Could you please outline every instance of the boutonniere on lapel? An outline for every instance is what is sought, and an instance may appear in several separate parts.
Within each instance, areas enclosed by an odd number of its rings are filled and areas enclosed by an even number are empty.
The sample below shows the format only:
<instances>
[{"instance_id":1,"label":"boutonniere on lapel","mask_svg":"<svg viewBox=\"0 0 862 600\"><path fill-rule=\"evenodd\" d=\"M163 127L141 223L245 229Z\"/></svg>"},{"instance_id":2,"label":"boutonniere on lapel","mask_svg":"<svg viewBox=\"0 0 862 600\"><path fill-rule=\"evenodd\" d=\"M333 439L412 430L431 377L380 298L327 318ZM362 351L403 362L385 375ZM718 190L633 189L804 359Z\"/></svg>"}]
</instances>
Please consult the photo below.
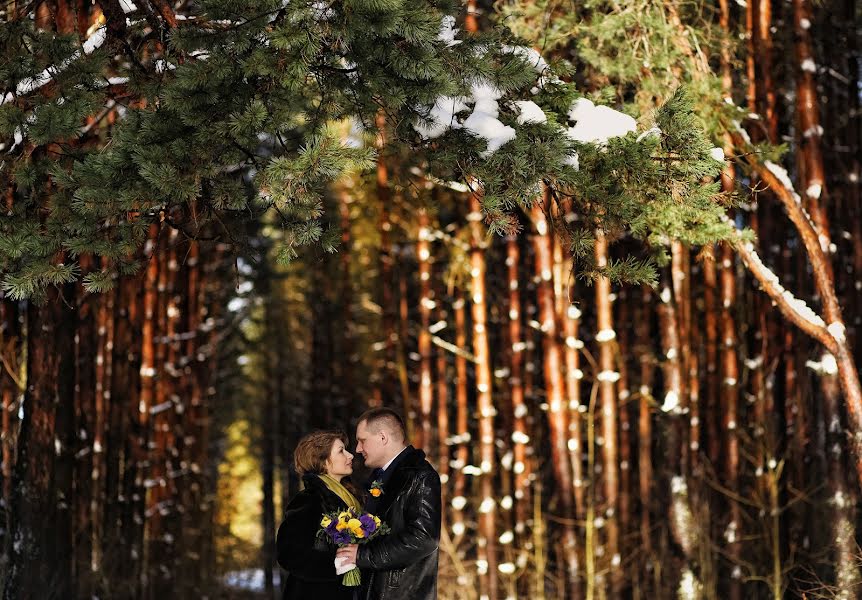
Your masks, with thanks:
<instances>
[{"instance_id":1,"label":"boutonniere on lapel","mask_svg":"<svg viewBox=\"0 0 862 600\"><path fill-rule=\"evenodd\" d=\"M373 481L370 486L369 491L372 497L377 498L383 495L384 491L383 490L383 486L382 481L378 479Z\"/></svg>"}]
</instances>

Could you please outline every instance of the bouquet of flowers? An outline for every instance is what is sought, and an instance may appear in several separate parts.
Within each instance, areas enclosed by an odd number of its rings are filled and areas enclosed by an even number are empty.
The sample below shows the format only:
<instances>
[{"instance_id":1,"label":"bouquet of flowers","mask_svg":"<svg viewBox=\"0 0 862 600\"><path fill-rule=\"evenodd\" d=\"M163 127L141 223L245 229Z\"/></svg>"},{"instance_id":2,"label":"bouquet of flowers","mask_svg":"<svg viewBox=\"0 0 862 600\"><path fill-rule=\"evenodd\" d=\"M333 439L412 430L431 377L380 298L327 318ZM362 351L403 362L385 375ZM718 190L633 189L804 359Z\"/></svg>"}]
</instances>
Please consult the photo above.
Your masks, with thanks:
<instances>
[{"instance_id":1,"label":"bouquet of flowers","mask_svg":"<svg viewBox=\"0 0 862 600\"><path fill-rule=\"evenodd\" d=\"M360 513L351 507L343 511L324 514L320 523L321 528L316 535L340 547L352 544L363 544L378 536L389 533L389 527L376 516L369 513ZM346 586L358 586L361 581L360 571L355 566L345 573L342 584Z\"/></svg>"}]
</instances>

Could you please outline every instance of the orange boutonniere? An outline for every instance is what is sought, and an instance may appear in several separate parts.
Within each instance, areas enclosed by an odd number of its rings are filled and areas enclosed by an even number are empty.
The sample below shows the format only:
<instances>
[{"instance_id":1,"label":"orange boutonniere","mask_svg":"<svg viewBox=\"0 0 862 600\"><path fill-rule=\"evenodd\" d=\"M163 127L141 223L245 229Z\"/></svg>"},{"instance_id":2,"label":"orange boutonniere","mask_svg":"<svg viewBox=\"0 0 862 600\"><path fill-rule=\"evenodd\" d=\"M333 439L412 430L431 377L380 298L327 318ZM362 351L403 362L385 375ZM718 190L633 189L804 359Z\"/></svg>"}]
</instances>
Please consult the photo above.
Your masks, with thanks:
<instances>
[{"instance_id":1,"label":"orange boutonniere","mask_svg":"<svg viewBox=\"0 0 862 600\"><path fill-rule=\"evenodd\" d=\"M383 495L382 480L374 480L371 484L369 491L372 497L378 498Z\"/></svg>"}]
</instances>

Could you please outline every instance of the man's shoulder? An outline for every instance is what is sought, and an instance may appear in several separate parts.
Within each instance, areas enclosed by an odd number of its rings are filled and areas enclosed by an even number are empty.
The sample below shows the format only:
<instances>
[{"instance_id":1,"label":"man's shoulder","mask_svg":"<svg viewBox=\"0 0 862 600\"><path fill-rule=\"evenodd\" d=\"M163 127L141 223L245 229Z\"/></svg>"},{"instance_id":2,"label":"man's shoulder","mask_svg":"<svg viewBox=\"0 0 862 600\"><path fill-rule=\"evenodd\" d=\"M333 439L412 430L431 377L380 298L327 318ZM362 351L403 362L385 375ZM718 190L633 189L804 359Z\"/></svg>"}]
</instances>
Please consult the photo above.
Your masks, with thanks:
<instances>
[{"instance_id":1,"label":"man's shoulder","mask_svg":"<svg viewBox=\"0 0 862 600\"><path fill-rule=\"evenodd\" d=\"M424 458L406 469L409 478L429 483L435 481L439 484L440 480L439 474L430 462Z\"/></svg>"}]
</instances>

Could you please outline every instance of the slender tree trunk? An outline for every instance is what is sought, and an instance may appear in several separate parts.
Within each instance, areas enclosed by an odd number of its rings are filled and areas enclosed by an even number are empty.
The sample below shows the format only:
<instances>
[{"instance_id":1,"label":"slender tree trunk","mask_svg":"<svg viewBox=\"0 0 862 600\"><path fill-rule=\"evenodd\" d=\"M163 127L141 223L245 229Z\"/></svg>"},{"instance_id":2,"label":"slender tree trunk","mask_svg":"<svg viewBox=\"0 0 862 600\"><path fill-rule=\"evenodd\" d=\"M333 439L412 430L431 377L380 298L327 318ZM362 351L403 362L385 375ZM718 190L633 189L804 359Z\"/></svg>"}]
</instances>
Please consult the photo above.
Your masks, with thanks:
<instances>
[{"instance_id":1,"label":"slender tree trunk","mask_svg":"<svg viewBox=\"0 0 862 600\"><path fill-rule=\"evenodd\" d=\"M397 262L396 275L399 293L398 300L398 333L396 341L396 371L400 392L401 406L405 419L406 428L409 438L413 437L415 429L416 413L411 392L407 360L408 356L407 345L409 338L409 308L411 304L409 297L408 277L403 258L404 250L400 243L394 250L395 255L401 255L402 259Z\"/></svg>"},{"instance_id":2,"label":"slender tree trunk","mask_svg":"<svg viewBox=\"0 0 862 600\"><path fill-rule=\"evenodd\" d=\"M578 577L577 540L572 522L573 512L573 485L569 452L568 404L564 399L565 389L563 381L555 298L552 283L553 274L552 241L547 218L540 203L534 203L531 217L536 230L533 239L538 286L537 292L539 312L538 317L542 334L544 378L548 410L548 424L550 432L550 450L554 476L564 524L562 528L562 560L566 568L567 588L571 588Z\"/></svg>"},{"instance_id":3,"label":"slender tree trunk","mask_svg":"<svg viewBox=\"0 0 862 600\"><path fill-rule=\"evenodd\" d=\"M653 384L655 365L655 357L653 353L651 319L653 292L647 287L642 287L641 306L635 328L637 339L637 352L640 364L640 379L638 413L638 486L640 498L640 539L645 559L644 564L642 597L648 597L651 590L658 590L660 586L651 584L650 580L657 577L660 571L654 551L651 515L654 509L653 493L654 485L652 454L652 409L650 404L653 399Z\"/></svg>"},{"instance_id":4,"label":"slender tree trunk","mask_svg":"<svg viewBox=\"0 0 862 600\"><path fill-rule=\"evenodd\" d=\"M397 313L395 297L394 261L391 238L391 225L390 211L392 196L389 182L388 163L384 154L386 143L385 115L381 112L377 118L378 135L377 140L378 157L376 170L377 192L379 203L378 231L380 239L379 252L379 272L380 284L379 301L382 311L381 329L383 350L375 376L376 384L371 403L375 406L394 402L397 388L394 373L395 369L397 334L395 329Z\"/></svg>"},{"instance_id":5,"label":"slender tree trunk","mask_svg":"<svg viewBox=\"0 0 862 600\"><path fill-rule=\"evenodd\" d=\"M606 535L605 554L609 561L608 565L610 590L612 597L619 595L622 577L620 566L621 560L619 542L619 474L618 413L616 387L620 374L616 369L615 351L616 345L616 333L614 329L610 279L599 277L595 283L596 299L597 329L596 340L599 344L599 361L597 377L601 410L602 465L603 497L605 504ZM596 264L598 268L606 267L608 260L608 244L603 232L598 231L596 235L595 252Z\"/></svg>"},{"instance_id":6,"label":"slender tree trunk","mask_svg":"<svg viewBox=\"0 0 862 600\"><path fill-rule=\"evenodd\" d=\"M775 70L773 64L773 54L772 29L773 25L772 8L772 0L755 0L756 21L757 21L754 33L755 38L754 42L758 92L759 96L757 110L764 116L766 127L766 134L768 139L774 142L778 137L778 117L776 109L776 96L773 78Z\"/></svg>"},{"instance_id":7,"label":"slender tree trunk","mask_svg":"<svg viewBox=\"0 0 862 600\"><path fill-rule=\"evenodd\" d=\"M113 369L114 327L114 313L116 292L112 290L104 294L99 305L97 320L98 337L96 363L95 402L93 441L93 470L91 476L91 505L90 509L92 522L91 547L92 547L90 568L93 577L105 579L102 570L102 559L104 551L104 534L106 495L108 491L104 486L106 471L106 443L108 410L111 404L111 385ZM97 591L101 587L97 580L96 585Z\"/></svg>"},{"instance_id":8,"label":"slender tree trunk","mask_svg":"<svg viewBox=\"0 0 862 600\"><path fill-rule=\"evenodd\" d=\"M106 462L104 484L106 495L104 514L105 547L112 550L104 554L101 570L105 582L120 595L131 595L138 585L137 569L141 561L140 533L142 521L133 520L141 496L137 482L140 456L138 419L140 393L142 389L141 349L143 313L142 309L144 276L118 280L117 301L114 310L108 317L114 321L114 342L111 350L113 366L110 381L111 400L107 414L108 424L105 454Z\"/></svg>"},{"instance_id":9,"label":"slender tree trunk","mask_svg":"<svg viewBox=\"0 0 862 600\"><path fill-rule=\"evenodd\" d=\"M515 532L519 537L525 534L527 521L531 512L530 489L528 474L527 446L529 442L529 435L526 420L528 409L525 401L523 379L525 343L522 338L522 322L519 279L520 251L517 238L510 235L506 240L507 256L506 260L507 268L509 316L508 336L511 347L509 369L509 390L511 395L512 415L513 466L514 478Z\"/></svg>"},{"instance_id":10,"label":"slender tree trunk","mask_svg":"<svg viewBox=\"0 0 862 600\"><path fill-rule=\"evenodd\" d=\"M275 474L275 438L278 427L278 408L277 401L281 384L279 376L283 365L277 363L278 356L272 345L265 354L268 363L267 376L268 391L265 395L261 408L262 444L261 452L263 509L262 514L263 543L262 552L265 596L270 599L274 597L273 572L276 567L275 552L275 537L276 527L274 490ZM279 321L271 306L267 316L267 322L271 326ZM281 341L274 339L273 346L278 346ZM270 299L270 304L277 300Z\"/></svg>"},{"instance_id":11,"label":"slender tree trunk","mask_svg":"<svg viewBox=\"0 0 862 600\"><path fill-rule=\"evenodd\" d=\"M668 531L682 552L683 560L679 563L664 564L662 569L666 580L673 590L677 587L680 575L690 567L696 532L684 526L685 516L690 514L688 488L685 471L687 453L682 416L685 412L687 403L684 395L679 333L678 314L671 289L672 283L667 274L663 272L661 285L660 302L657 309L663 358L661 362L664 382L664 396L661 408L670 418L667 424L665 448L666 470L670 477L671 517Z\"/></svg>"},{"instance_id":12,"label":"slender tree trunk","mask_svg":"<svg viewBox=\"0 0 862 600\"><path fill-rule=\"evenodd\" d=\"M704 281L704 307L705 319L704 336L705 366L706 370L705 385L706 394L705 405L705 420L707 443L707 454L710 463L714 469L720 464L721 456L720 421L721 413L718 400L720 386L718 364L718 310L717 306L718 280L716 265L716 258L711 254L716 251L715 247L711 247L709 256L703 261Z\"/></svg>"},{"instance_id":13,"label":"slender tree trunk","mask_svg":"<svg viewBox=\"0 0 862 600\"><path fill-rule=\"evenodd\" d=\"M91 597L94 592L93 578L97 573L91 573L93 524L99 517L90 511L94 491L90 480L94 471L93 457L94 447L97 370L101 367L95 359L100 350L97 321L101 297L87 294L80 282L76 287L78 321L76 325L74 349L75 359L75 392L72 399L77 434L73 451L76 457L73 476L75 491L73 506L75 523L74 574L76 593L79 597ZM95 266L91 256L84 255L79 258L82 272L91 272Z\"/></svg>"},{"instance_id":14,"label":"slender tree trunk","mask_svg":"<svg viewBox=\"0 0 862 600\"><path fill-rule=\"evenodd\" d=\"M621 289L615 303L620 307L618 315L619 331L619 342L614 356L619 376L617 387L619 430L619 492L618 515L620 538L620 552L621 556L628 547L627 541L632 538L632 516L633 512L631 475L632 453L632 429L630 403L630 379L627 358L632 351L629 324L633 315L627 289ZM626 586L622 593L630 593L630 583L635 577L621 578Z\"/></svg>"},{"instance_id":15,"label":"slender tree trunk","mask_svg":"<svg viewBox=\"0 0 862 600\"><path fill-rule=\"evenodd\" d=\"M341 317L345 324L341 340L341 353L339 387L344 398L344 405L351 414L361 414L365 406L362 395L355 392L357 383L355 372L358 359L356 343L356 328L353 304L354 298L351 265L354 254L352 248L351 211L352 197L347 189L342 189L338 196L338 208L341 232L341 246L339 250L341 259L340 269L341 287L339 295Z\"/></svg>"},{"instance_id":16,"label":"slender tree trunk","mask_svg":"<svg viewBox=\"0 0 862 600\"><path fill-rule=\"evenodd\" d=\"M136 408L137 416L137 450L134 489L132 493L133 505L133 521L142 526L140 536L135 536L133 544L137 542L140 548L141 557L138 561L138 580L145 597L149 598L148 586L151 564L150 552L151 524L148 513L151 506L151 492L153 481L148 472L148 467L153 463L150 454L151 411L156 402L156 386L157 366L156 343L159 293L158 288L160 266L158 258L159 234L159 227L153 224L150 228L149 247L144 253L150 257L145 278L143 317L141 336L142 353L140 370L141 384L139 404Z\"/></svg>"},{"instance_id":17,"label":"slender tree trunk","mask_svg":"<svg viewBox=\"0 0 862 600\"><path fill-rule=\"evenodd\" d=\"M450 392L447 353L439 349L436 354L435 372L436 380L435 390L437 403L437 428L438 444L437 467L440 475L442 486L441 494L444 517L444 522L448 522L448 505L451 474L450 473L450 423L449 400ZM445 321L447 315L442 302L437 305L438 314L441 321Z\"/></svg>"},{"instance_id":18,"label":"slender tree trunk","mask_svg":"<svg viewBox=\"0 0 862 600\"><path fill-rule=\"evenodd\" d=\"M479 450L481 474L481 503L479 509L479 524L477 569L479 576L481 593L491 600L497 600L496 503L493 488L493 475L496 466L494 440L494 417L496 412L492 400L491 360L487 330L487 316L485 270L485 231L481 224L481 205L478 197L474 193L470 199L470 211L469 216L471 235L470 263L473 335L473 352L476 363L477 410L479 415Z\"/></svg>"},{"instance_id":19,"label":"slender tree trunk","mask_svg":"<svg viewBox=\"0 0 862 600\"><path fill-rule=\"evenodd\" d=\"M721 244L720 292L721 304L720 322L722 391L721 396L723 444L725 486L734 494L739 494L739 474L738 399L739 371L737 352L737 336L733 310L736 304L736 278L733 253L728 245ZM733 600L742 599L741 569L740 565L742 534L741 510L737 500L730 498L730 515L723 535L730 564L730 577L728 581L728 599Z\"/></svg>"},{"instance_id":20,"label":"slender tree trunk","mask_svg":"<svg viewBox=\"0 0 862 600\"><path fill-rule=\"evenodd\" d=\"M727 244L720 244L717 250L720 267L718 275L719 316L718 320L719 340L719 409L721 416L721 440L720 445L723 462L714 466L722 473L724 484L732 493L738 493L739 461L739 442L737 434L738 386L738 362L736 352L736 327L732 310L736 303L736 287L733 251ZM728 600L740 600L742 596L741 569L739 564L741 533L741 512L737 501L729 497L729 513L726 519L727 525L722 533L722 540L726 545L729 567L718 572L728 575L725 590ZM722 92L726 100L732 101L733 83L731 68L732 59L730 43L731 31L731 14L729 0L719 0L720 12L720 26L725 35L720 54L720 68ZM754 56L750 46L754 39L749 35L747 60L748 88L747 96L751 102L755 80L753 70ZM727 164L721 174L722 192L733 193L735 184L734 168ZM746 5L746 25L749 32L753 30L753 5L749 1ZM723 145L725 156L733 156L734 148L731 136L726 134Z\"/></svg>"},{"instance_id":21,"label":"slender tree trunk","mask_svg":"<svg viewBox=\"0 0 862 600\"><path fill-rule=\"evenodd\" d=\"M431 443L432 423L431 414L433 406L432 350L431 333L431 312L436 306L433 297L431 282L430 220L427 210L423 208L418 211L418 238L416 251L417 255L420 293L419 300L419 311L420 319L418 337L418 351L420 358L419 404L421 420L415 436L416 447L427 448L430 454Z\"/></svg>"},{"instance_id":22,"label":"slender tree trunk","mask_svg":"<svg viewBox=\"0 0 862 600\"><path fill-rule=\"evenodd\" d=\"M456 442L454 470L452 531L456 538L460 538L465 532L465 523L463 509L466 504L467 482L464 469L469 459L469 452L470 432L468 422L469 417L468 394L468 369L467 360L464 352L460 352L455 356L456 378L456 432L454 438ZM455 315L455 345L464 351L467 347L467 321L464 294L459 290L452 305Z\"/></svg>"}]
</instances>

